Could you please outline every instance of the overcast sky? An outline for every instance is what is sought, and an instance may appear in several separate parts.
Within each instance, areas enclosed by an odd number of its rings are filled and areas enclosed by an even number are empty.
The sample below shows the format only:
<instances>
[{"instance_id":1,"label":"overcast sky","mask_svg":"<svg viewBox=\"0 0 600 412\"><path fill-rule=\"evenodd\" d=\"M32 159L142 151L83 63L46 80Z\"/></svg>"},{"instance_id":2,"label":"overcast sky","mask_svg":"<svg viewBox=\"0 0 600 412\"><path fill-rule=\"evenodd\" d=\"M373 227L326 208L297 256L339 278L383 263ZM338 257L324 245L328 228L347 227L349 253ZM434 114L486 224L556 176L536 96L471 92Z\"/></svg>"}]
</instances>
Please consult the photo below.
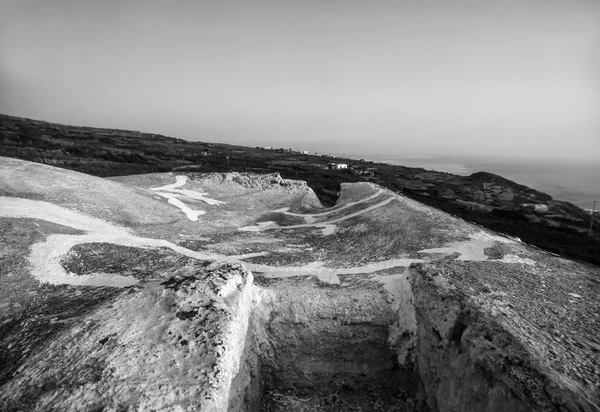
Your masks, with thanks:
<instances>
[{"instance_id":1,"label":"overcast sky","mask_svg":"<svg viewBox=\"0 0 600 412\"><path fill-rule=\"evenodd\" d=\"M508 156L582 159L600 157L600 2L592 0L375 1L310 0L236 1L106 1L0 0L0 112L62 123L143 130L187 139L365 155L396 157L449 155Z\"/></svg>"}]
</instances>

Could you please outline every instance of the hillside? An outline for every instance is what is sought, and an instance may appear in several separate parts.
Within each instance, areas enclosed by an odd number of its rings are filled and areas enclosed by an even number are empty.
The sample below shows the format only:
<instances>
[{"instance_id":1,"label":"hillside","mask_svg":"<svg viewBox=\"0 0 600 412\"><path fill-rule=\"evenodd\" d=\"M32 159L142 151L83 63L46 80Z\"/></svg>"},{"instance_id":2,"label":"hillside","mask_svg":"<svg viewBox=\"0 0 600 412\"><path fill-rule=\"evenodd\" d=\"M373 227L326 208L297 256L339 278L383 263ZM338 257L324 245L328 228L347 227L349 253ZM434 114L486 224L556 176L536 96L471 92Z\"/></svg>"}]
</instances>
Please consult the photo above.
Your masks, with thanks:
<instances>
[{"instance_id":1,"label":"hillside","mask_svg":"<svg viewBox=\"0 0 600 412\"><path fill-rule=\"evenodd\" d=\"M486 184L491 186L495 185L506 188L510 188L513 193L518 193L520 198L514 200L516 204L524 203L527 201L537 201L546 203L553 200L552 197L545 193L540 192L523 185L521 185L503 177L489 172L477 172L470 175L469 177L472 181L480 183L482 185Z\"/></svg>"},{"instance_id":2,"label":"hillside","mask_svg":"<svg viewBox=\"0 0 600 412\"><path fill-rule=\"evenodd\" d=\"M480 225L515 237L556 254L600 265L600 237L597 229L588 237L590 214L571 204L553 199L548 195L490 173L480 172L467 177L417 168L411 168L361 160L341 159L330 156L304 154L284 148L271 149L234 146L220 143L194 142L136 131L71 126L9 116L0 115L0 155L51 165L101 177L172 171L280 173L284 178L305 180L323 204L329 206L336 203L341 183L370 181ZM338 164L346 164L346 169L330 169Z\"/></svg>"},{"instance_id":3,"label":"hillside","mask_svg":"<svg viewBox=\"0 0 600 412\"><path fill-rule=\"evenodd\" d=\"M450 411L600 411L600 360L599 319L600 269L558 257L474 225L369 182L343 183L335 206L323 207L313 191L302 181L284 179L275 174L173 172L102 178L16 159L0 158L0 324L0 410L32 411L197 410L210 411Z\"/></svg>"}]
</instances>

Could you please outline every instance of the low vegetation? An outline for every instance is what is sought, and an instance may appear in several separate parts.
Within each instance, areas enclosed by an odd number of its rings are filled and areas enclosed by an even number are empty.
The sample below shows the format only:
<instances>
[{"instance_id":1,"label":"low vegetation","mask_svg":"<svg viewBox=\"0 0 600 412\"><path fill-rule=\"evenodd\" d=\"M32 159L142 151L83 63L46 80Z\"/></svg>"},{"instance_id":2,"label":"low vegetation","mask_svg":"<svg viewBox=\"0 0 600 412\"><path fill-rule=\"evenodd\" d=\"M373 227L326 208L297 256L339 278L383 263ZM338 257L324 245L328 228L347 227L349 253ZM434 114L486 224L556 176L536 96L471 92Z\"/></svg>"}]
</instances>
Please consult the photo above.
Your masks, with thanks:
<instances>
[{"instance_id":1,"label":"low vegetation","mask_svg":"<svg viewBox=\"0 0 600 412\"><path fill-rule=\"evenodd\" d=\"M330 206L336 203L341 182L371 181L412 198L493 230L519 238L525 242L562 256L600 265L600 239L598 230L588 237L589 214L570 203L554 200L548 195L490 173L480 172L466 177L446 173L361 160L342 159L326 155L304 154L287 149L255 148L218 143L194 142L136 131L70 126L9 116L0 115L0 155L47 164L101 177L173 171L215 172L236 171L247 171L259 173L278 172L285 178L305 180L325 206ZM348 168L337 169L339 163Z\"/></svg>"}]
</instances>

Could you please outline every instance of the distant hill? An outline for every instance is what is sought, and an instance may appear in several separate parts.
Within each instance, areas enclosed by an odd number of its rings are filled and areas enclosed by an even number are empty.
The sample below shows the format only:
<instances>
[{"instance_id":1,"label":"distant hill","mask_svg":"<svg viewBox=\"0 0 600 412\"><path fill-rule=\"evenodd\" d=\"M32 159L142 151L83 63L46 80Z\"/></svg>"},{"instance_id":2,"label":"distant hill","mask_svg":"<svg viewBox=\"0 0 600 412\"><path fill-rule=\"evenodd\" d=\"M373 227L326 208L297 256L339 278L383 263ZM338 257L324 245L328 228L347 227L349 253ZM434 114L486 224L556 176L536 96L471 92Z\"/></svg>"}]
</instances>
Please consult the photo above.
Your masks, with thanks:
<instances>
[{"instance_id":1,"label":"distant hill","mask_svg":"<svg viewBox=\"0 0 600 412\"><path fill-rule=\"evenodd\" d=\"M543 202L547 202L553 200L551 196L547 194L533 189L510 180L498 175L492 173L481 171L482 172L477 172L470 175L469 178L475 181L485 183L489 182L494 183L508 187L512 188L516 192L526 193L538 200Z\"/></svg>"},{"instance_id":2,"label":"distant hill","mask_svg":"<svg viewBox=\"0 0 600 412\"><path fill-rule=\"evenodd\" d=\"M108 176L170 171L175 167L194 164L206 153L215 150L214 145L201 142L193 142L161 135L128 130L72 126L4 115L0 115L0 155L52 165L99 176ZM220 144L219 148L227 147L231 149L236 146Z\"/></svg>"}]
</instances>

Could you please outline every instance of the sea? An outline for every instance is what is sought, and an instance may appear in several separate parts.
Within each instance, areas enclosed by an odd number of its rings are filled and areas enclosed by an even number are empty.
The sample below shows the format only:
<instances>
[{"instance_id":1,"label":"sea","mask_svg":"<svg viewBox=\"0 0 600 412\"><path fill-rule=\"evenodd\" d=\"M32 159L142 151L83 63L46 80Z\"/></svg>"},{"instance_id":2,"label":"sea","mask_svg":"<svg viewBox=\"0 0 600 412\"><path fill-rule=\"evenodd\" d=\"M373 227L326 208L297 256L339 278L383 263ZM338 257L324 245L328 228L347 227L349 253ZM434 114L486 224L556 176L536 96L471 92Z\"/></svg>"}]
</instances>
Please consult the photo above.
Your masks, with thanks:
<instances>
[{"instance_id":1,"label":"sea","mask_svg":"<svg viewBox=\"0 0 600 412\"><path fill-rule=\"evenodd\" d=\"M557 200L568 201L585 210L591 209L594 201L600 201L600 161L537 160L513 159L453 158L434 157L422 158L386 158L376 156L370 159L382 162L410 167L419 167L429 170L434 170L467 176L473 173L483 171L490 172L548 194ZM600 207L600 203L595 206L597 211Z\"/></svg>"}]
</instances>

